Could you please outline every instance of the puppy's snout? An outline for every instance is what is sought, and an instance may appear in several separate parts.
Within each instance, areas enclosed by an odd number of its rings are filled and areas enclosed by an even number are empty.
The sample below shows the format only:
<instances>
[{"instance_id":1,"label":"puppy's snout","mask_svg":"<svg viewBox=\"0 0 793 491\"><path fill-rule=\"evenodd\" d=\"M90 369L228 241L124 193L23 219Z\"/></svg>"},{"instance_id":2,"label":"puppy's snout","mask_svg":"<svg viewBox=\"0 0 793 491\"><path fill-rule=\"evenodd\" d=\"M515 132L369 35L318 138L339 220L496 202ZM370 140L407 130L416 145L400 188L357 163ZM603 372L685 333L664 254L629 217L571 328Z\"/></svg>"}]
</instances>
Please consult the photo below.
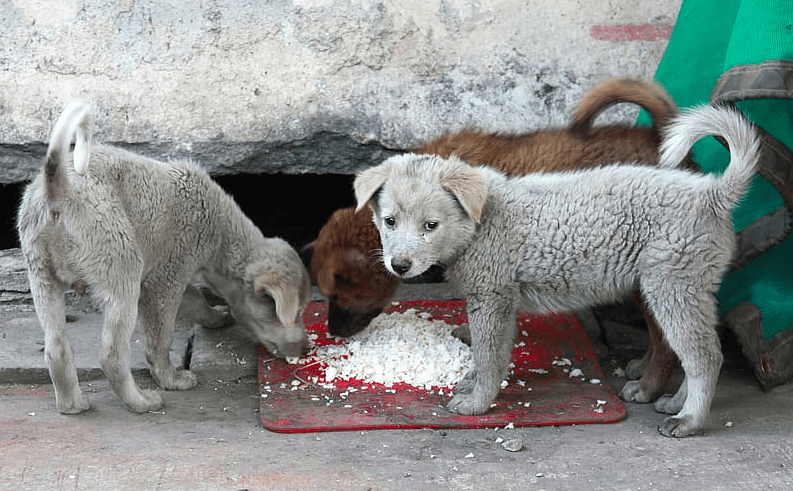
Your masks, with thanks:
<instances>
[{"instance_id":1,"label":"puppy's snout","mask_svg":"<svg viewBox=\"0 0 793 491\"><path fill-rule=\"evenodd\" d=\"M396 257L391 260L391 266L394 271L395 272L400 275L404 275L412 266L412 262L406 258Z\"/></svg>"},{"instance_id":2,"label":"puppy's snout","mask_svg":"<svg viewBox=\"0 0 793 491\"><path fill-rule=\"evenodd\" d=\"M299 357L307 352L310 347L307 339L303 339L303 340L291 342L286 342L279 344L277 348L278 354L282 355L286 358Z\"/></svg>"}]
</instances>

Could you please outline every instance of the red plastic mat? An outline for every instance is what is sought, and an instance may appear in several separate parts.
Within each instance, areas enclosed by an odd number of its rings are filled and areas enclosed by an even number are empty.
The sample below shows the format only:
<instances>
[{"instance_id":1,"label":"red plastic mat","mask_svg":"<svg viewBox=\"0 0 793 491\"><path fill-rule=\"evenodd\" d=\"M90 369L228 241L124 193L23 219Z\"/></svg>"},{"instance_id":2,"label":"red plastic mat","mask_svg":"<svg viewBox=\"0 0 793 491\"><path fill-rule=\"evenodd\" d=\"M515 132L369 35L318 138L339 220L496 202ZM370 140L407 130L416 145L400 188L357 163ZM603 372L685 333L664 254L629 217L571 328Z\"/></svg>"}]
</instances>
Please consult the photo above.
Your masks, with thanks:
<instances>
[{"instance_id":1,"label":"red plastic mat","mask_svg":"<svg viewBox=\"0 0 793 491\"><path fill-rule=\"evenodd\" d=\"M558 425L618 422L626 416L625 408L610 386L605 382L590 341L577 319L572 314L556 314L540 317L521 314L508 385L502 389L490 410L484 415L464 416L446 412L445 405L451 397L450 389L427 391L403 383L388 387L380 384L334 380L332 389L311 382L321 371L318 364L287 364L284 360L273 358L264 348L260 349L259 363L260 419L268 430L285 433L385 429L445 428L479 428L505 426ZM433 319L442 319L452 325L466 323L465 301L409 301L396 304L389 312L404 311L410 308L431 314ZM344 342L326 336L326 315L324 303L312 302L305 308L304 319L307 330L318 334L315 345Z\"/></svg>"}]
</instances>

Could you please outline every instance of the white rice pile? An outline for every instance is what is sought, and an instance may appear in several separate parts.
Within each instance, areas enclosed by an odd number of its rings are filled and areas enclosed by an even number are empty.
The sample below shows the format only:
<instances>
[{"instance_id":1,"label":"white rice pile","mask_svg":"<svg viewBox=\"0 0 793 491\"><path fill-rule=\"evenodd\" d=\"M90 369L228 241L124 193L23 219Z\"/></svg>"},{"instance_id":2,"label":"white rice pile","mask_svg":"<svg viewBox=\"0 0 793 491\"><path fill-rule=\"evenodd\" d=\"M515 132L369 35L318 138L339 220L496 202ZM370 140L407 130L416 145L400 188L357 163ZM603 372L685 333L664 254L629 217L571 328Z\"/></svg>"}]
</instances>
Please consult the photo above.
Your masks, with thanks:
<instances>
[{"instance_id":1,"label":"white rice pile","mask_svg":"<svg viewBox=\"0 0 793 491\"><path fill-rule=\"evenodd\" d=\"M391 386L396 383L403 382L429 391L432 387L454 387L473 366L470 347L451 335L452 326L441 320L429 320L418 315L413 308L401 313L382 314L375 318L364 331L348 338L346 344L319 346L316 355L317 359L324 360L326 383L337 379L348 380L352 378L368 382Z\"/></svg>"}]
</instances>

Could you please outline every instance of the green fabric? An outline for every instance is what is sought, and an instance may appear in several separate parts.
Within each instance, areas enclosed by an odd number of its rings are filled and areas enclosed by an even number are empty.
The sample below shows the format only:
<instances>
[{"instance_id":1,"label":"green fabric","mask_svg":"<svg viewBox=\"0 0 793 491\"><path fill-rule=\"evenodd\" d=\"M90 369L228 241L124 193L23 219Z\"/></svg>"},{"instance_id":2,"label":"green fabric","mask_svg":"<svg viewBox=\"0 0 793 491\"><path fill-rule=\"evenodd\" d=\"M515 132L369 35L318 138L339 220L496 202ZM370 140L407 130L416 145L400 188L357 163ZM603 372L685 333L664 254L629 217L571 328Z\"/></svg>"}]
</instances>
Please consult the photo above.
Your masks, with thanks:
<instances>
[{"instance_id":1,"label":"green fabric","mask_svg":"<svg viewBox=\"0 0 793 491\"><path fill-rule=\"evenodd\" d=\"M793 59L793 5L790 0L684 0L668 45L655 77L682 108L707 103L719 76L736 65L752 64L777 59ZM761 309L766 340L793 325L793 237L726 276L718 295L722 316L743 301L751 301ZM793 150L793 101L764 99L738 102L738 107L753 121ZM757 175L751 188L734 213L735 229L741 230L757 219L780 207L783 201L776 189ZM696 162L707 172L722 172L729 162L729 152L713 138L706 138L696 144L693 150ZM649 118L643 113L639 119L639 124L649 124Z\"/></svg>"}]
</instances>

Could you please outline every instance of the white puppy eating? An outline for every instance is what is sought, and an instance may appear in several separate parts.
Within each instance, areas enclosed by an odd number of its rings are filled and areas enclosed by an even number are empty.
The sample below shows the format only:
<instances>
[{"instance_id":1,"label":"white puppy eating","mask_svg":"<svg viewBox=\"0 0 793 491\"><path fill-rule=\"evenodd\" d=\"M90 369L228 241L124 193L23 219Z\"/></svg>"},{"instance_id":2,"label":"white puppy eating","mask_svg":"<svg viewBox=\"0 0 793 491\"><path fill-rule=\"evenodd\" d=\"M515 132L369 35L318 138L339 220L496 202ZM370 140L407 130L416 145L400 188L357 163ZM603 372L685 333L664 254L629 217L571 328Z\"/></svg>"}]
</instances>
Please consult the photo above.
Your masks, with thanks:
<instances>
[{"instance_id":1,"label":"white puppy eating","mask_svg":"<svg viewBox=\"0 0 793 491\"><path fill-rule=\"evenodd\" d=\"M274 354L284 357L299 357L308 342L300 314L310 295L310 279L296 251L280 238L265 238L228 195L202 170L189 162L162 163L110 146L92 145L92 122L87 105L76 103L69 105L57 121L50 140L44 169L25 191L18 217L18 228L37 314L45 333L45 352L59 412L73 414L90 408L79 387L72 351L65 330L64 291L73 285L87 286L104 311L101 364L115 392L132 412L144 412L162 407L162 396L156 391L139 389L130 372L130 339L139 314L149 363L154 380L164 389L189 389L198 383L192 372L175 368L169 357L175 318L180 306L211 327L224 324L228 317L209 307L191 282L198 275L227 302L234 319L247 328ZM76 137L72 165L69 148L72 137Z\"/></svg>"},{"instance_id":2,"label":"white puppy eating","mask_svg":"<svg viewBox=\"0 0 793 491\"><path fill-rule=\"evenodd\" d=\"M458 387L448 409L463 414L482 414L489 408L508 369L516 327L517 309L537 313L564 310L619 300L638 287L673 350L679 355L686 378L676 395L664 398L655 406L672 415L658 428L663 435L682 437L697 432L707 417L723 356L715 329L717 318L715 292L733 256L735 246L731 210L753 177L760 146L754 129L737 111L703 106L678 118L670 127L662 146L661 169L627 164L577 172L536 174L510 179L491 169L469 166L458 159L412 154L397 156L359 174L354 185L359 209L369 203L383 243L383 259L388 270L403 278L417 276L435 263L446 267L448 277L467 299L475 367ZM674 169L698 139L711 134L725 137L733 159L722 177Z\"/></svg>"}]
</instances>

